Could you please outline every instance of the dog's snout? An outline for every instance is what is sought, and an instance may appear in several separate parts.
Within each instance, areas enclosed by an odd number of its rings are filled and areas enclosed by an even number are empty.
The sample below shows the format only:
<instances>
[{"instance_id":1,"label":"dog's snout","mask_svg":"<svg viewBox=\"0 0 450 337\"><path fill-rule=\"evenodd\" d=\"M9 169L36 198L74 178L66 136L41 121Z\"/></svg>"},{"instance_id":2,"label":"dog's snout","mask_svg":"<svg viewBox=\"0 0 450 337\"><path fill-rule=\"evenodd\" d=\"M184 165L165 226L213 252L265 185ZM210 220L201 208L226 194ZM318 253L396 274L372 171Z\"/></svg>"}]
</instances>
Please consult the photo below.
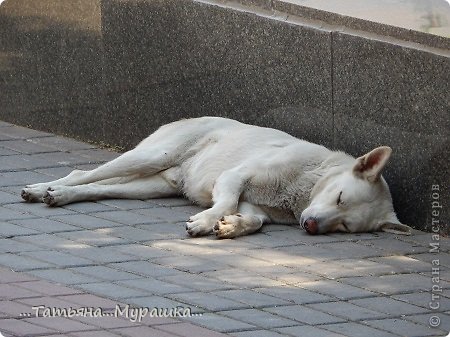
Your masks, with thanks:
<instances>
[{"instance_id":1,"label":"dog's snout","mask_svg":"<svg viewBox=\"0 0 450 337\"><path fill-rule=\"evenodd\" d=\"M316 219L314 218L309 218L304 221L303 226L307 233L313 235L317 234L318 232L318 223Z\"/></svg>"}]
</instances>

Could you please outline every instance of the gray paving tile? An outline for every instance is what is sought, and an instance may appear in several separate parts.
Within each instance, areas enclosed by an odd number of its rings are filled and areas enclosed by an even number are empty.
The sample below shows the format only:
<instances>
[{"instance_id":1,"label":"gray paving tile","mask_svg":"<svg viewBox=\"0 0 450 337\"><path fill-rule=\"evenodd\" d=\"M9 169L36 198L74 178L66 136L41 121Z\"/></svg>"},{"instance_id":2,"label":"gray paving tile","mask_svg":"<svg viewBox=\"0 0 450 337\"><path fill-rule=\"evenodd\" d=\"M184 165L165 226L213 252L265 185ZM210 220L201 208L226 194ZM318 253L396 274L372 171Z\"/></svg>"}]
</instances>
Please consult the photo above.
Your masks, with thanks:
<instances>
[{"instance_id":1,"label":"gray paving tile","mask_svg":"<svg viewBox=\"0 0 450 337\"><path fill-rule=\"evenodd\" d=\"M320 293L324 295L331 296L344 300L367 297L371 297L375 295L375 293L368 290L363 289L350 285L331 280L320 280L322 281L317 281L302 283L298 286L308 290Z\"/></svg>"},{"instance_id":2,"label":"gray paving tile","mask_svg":"<svg viewBox=\"0 0 450 337\"><path fill-rule=\"evenodd\" d=\"M45 269L41 270L34 270L29 272L31 275L47 280L63 284L70 285L75 285L79 284L99 282L99 279L87 275L79 274L67 269Z\"/></svg>"},{"instance_id":3,"label":"gray paving tile","mask_svg":"<svg viewBox=\"0 0 450 337\"><path fill-rule=\"evenodd\" d=\"M370 291L391 295L391 294L404 293L417 290L426 290L430 288L430 278L416 274L398 274L394 275L385 275L377 277L361 277L341 279L341 282L369 290Z\"/></svg>"},{"instance_id":4,"label":"gray paving tile","mask_svg":"<svg viewBox=\"0 0 450 337\"><path fill-rule=\"evenodd\" d=\"M186 308L190 307L185 303L174 300L162 296L152 295L149 296L143 296L139 297L127 298L122 299L124 302L141 307L156 308L175 308L179 306ZM192 310L192 312L197 312L196 310Z\"/></svg>"},{"instance_id":5,"label":"gray paving tile","mask_svg":"<svg viewBox=\"0 0 450 337\"><path fill-rule=\"evenodd\" d=\"M124 210L129 210L147 208L152 208L156 206L152 204L141 200L121 199L109 199L105 200L98 201L100 202L98 203L103 204L109 206L113 208Z\"/></svg>"},{"instance_id":6,"label":"gray paving tile","mask_svg":"<svg viewBox=\"0 0 450 337\"><path fill-rule=\"evenodd\" d=\"M100 247L102 246L115 245L120 244L129 243L129 241L124 239L109 235L109 229L97 229L95 230L85 230L73 232L68 232L56 233L55 235L77 242Z\"/></svg>"},{"instance_id":7,"label":"gray paving tile","mask_svg":"<svg viewBox=\"0 0 450 337\"><path fill-rule=\"evenodd\" d=\"M208 271L214 271L220 268L221 265L211 260L198 257L188 257L172 256L162 257L156 258L151 261L158 264L172 267L179 270L184 271L191 273L200 273Z\"/></svg>"},{"instance_id":8,"label":"gray paving tile","mask_svg":"<svg viewBox=\"0 0 450 337\"><path fill-rule=\"evenodd\" d=\"M290 336L313 337L344 337L348 335L346 335L335 333L316 327L305 325L301 325L299 326L295 326L275 329L284 335L283 336L289 335ZM373 336L371 335L365 335L368 336ZM363 334L359 336L364 336Z\"/></svg>"},{"instance_id":9,"label":"gray paving tile","mask_svg":"<svg viewBox=\"0 0 450 337\"><path fill-rule=\"evenodd\" d=\"M323 303L309 304L308 307L317 310L336 316L341 317L345 319L354 321L358 321L366 319L379 319L388 317L391 315L359 306L346 302L340 301L338 302L331 302Z\"/></svg>"},{"instance_id":10,"label":"gray paving tile","mask_svg":"<svg viewBox=\"0 0 450 337\"><path fill-rule=\"evenodd\" d=\"M187 293L181 293L171 294L167 296L171 298L191 305L196 306L209 311L215 312L234 309L245 308L246 306L245 304L221 297L215 295L211 293L201 292L189 292Z\"/></svg>"},{"instance_id":11,"label":"gray paving tile","mask_svg":"<svg viewBox=\"0 0 450 337\"><path fill-rule=\"evenodd\" d=\"M92 276L110 282L114 282L124 280L130 280L140 278L138 275L122 271L117 270L109 267L103 266L96 265L92 266L88 266L71 268L69 269L78 273Z\"/></svg>"},{"instance_id":12,"label":"gray paving tile","mask_svg":"<svg viewBox=\"0 0 450 337\"><path fill-rule=\"evenodd\" d=\"M7 128L2 128L0 131L0 135L5 135L11 138L20 139L40 138L43 137L49 137L53 136L49 133L44 132L27 128L19 126L14 125L14 126Z\"/></svg>"},{"instance_id":13,"label":"gray paving tile","mask_svg":"<svg viewBox=\"0 0 450 337\"><path fill-rule=\"evenodd\" d=\"M7 204L8 208L0 206L0 221L4 221L20 219L27 219L34 218L35 216L24 211L18 211L10 209L11 205L12 206L16 204Z\"/></svg>"},{"instance_id":14,"label":"gray paving tile","mask_svg":"<svg viewBox=\"0 0 450 337\"><path fill-rule=\"evenodd\" d=\"M116 210L118 211L96 212L91 214L99 218L114 221L120 223L124 225L132 225L148 223L153 223L159 221L158 219L154 219L150 217L144 215L138 214L134 211Z\"/></svg>"},{"instance_id":15,"label":"gray paving tile","mask_svg":"<svg viewBox=\"0 0 450 337\"><path fill-rule=\"evenodd\" d=\"M97 283L78 284L77 287L86 291L92 293L105 296L109 298L117 299L121 299L131 297L145 296L150 294L142 289L139 290L126 287L121 285L115 284L108 282L99 282Z\"/></svg>"},{"instance_id":16,"label":"gray paving tile","mask_svg":"<svg viewBox=\"0 0 450 337\"><path fill-rule=\"evenodd\" d=\"M188 318L184 320L191 322L196 325L204 326L204 327L212 329L216 331L227 333L251 329L257 329L254 325L249 324L233 319L212 313L205 313L201 316Z\"/></svg>"},{"instance_id":17,"label":"gray paving tile","mask_svg":"<svg viewBox=\"0 0 450 337\"><path fill-rule=\"evenodd\" d=\"M362 324L351 322L347 322L343 323L322 325L321 328L334 332L347 337L359 337L363 336L378 337L393 337L398 335L385 331L376 329Z\"/></svg>"},{"instance_id":18,"label":"gray paving tile","mask_svg":"<svg viewBox=\"0 0 450 337\"><path fill-rule=\"evenodd\" d=\"M393 295L392 298L420 307L424 308L429 309L429 304L431 300L431 295L429 290L424 292L416 292L412 293L402 294ZM439 300L440 310L443 311L450 310L450 299L444 296L440 296ZM446 292L442 293L445 294Z\"/></svg>"},{"instance_id":19,"label":"gray paving tile","mask_svg":"<svg viewBox=\"0 0 450 337\"><path fill-rule=\"evenodd\" d=\"M284 282L274 280L269 278L258 275L255 273L250 273L247 271L234 268L233 269L219 270L219 271L203 273L209 277L212 277L229 284L243 288L267 287L276 286L282 286Z\"/></svg>"},{"instance_id":20,"label":"gray paving tile","mask_svg":"<svg viewBox=\"0 0 450 337\"><path fill-rule=\"evenodd\" d=\"M168 223L184 222L189 219L190 215L183 211L180 211L179 208L174 208L154 207L156 208L138 209L135 212L144 215L151 219L156 219L160 221L170 222Z\"/></svg>"},{"instance_id":21,"label":"gray paving tile","mask_svg":"<svg viewBox=\"0 0 450 337\"><path fill-rule=\"evenodd\" d=\"M76 213L67 209L55 207L49 207L41 203L17 203L15 204L9 204L4 206L8 208L17 212L21 212L26 213L28 218L35 217L45 217L72 214Z\"/></svg>"},{"instance_id":22,"label":"gray paving tile","mask_svg":"<svg viewBox=\"0 0 450 337\"><path fill-rule=\"evenodd\" d=\"M0 222L0 237L9 237L37 234L41 232L35 230L17 225L10 223L4 222Z\"/></svg>"},{"instance_id":23,"label":"gray paving tile","mask_svg":"<svg viewBox=\"0 0 450 337\"><path fill-rule=\"evenodd\" d=\"M149 245L135 244L129 244L127 245L121 245L114 248L118 251L131 256L138 257L144 259L152 259L162 257L167 257L175 255L170 252L160 249L148 246Z\"/></svg>"},{"instance_id":24,"label":"gray paving tile","mask_svg":"<svg viewBox=\"0 0 450 337\"><path fill-rule=\"evenodd\" d=\"M19 194L17 193L10 193L3 191L0 190L0 204L5 204L18 203L23 201Z\"/></svg>"},{"instance_id":25,"label":"gray paving tile","mask_svg":"<svg viewBox=\"0 0 450 337\"><path fill-rule=\"evenodd\" d=\"M289 286L282 286L284 287L279 287L257 288L253 290L255 291L288 301L288 302L296 304L301 304L312 303L325 302L333 300L331 297L311 291L295 287Z\"/></svg>"},{"instance_id":26,"label":"gray paving tile","mask_svg":"<svg viewBox=\"0 0 450 337\"><path fill-rule=\"evenodd\" d=\"M57 150L56 149L43 146L33 142L32 140L23 140L18 140L2 141L0 145L5 148L10 149L23 154L43 153L50 152L54 152Z\"/></svg>"},{"instance_id":27,"label":"gray paving tile","mask_svg":"<svg viewBox=\"0 0 450 337\"><path fill-rule=\"evenodd\" d=\"M57 221L52 220L45 218L32 218L34 219L14 220L9 221L29 229L44 233L50 234L60 232L73 231L80 230L80 228L75 226L70 225Z\"/></svg>"},{"instance_id":28,"label":"gray paving tile","mask_svg":"<svg viewBox=\"0 0 450 337\"><path fill-rule=\"evenodd\" d=\"M72 214L68 215L61 215L50 218L61 222L69 224L80 227L86 229L93 229L109 227L122 226L122 224L115 222L106 220L96 217L84 214Z\"/></svg>"},{"instance_id":29,"label":"gray paving tile","mask_svg":"<svg viewBox=\"0 0 450 337\"><path fill-rule=\"evenodd\" d=\"M270 308L265 308L264 310L293 320L311 325L334 323L344 322L345 320L341 318L324 313L313 309L307 308L301 305L291 305L289 306L281 306Z\"/></svg>"},{"instance_id":30,"label":"gray paving tile","mask_svg":"<svg viewBox=\"0 0 450 337\"><path fill-rule=\"evenodd\" d=\"M217 314L232 318L266 329L271 329L296 325L298 323L292 320L284 318L280 316L266 312L261 311L256 309L242 309L238 310L234 310L224 311L217 312Z\"/></svg>"},{"instance_id":31,"label":"gray paving tile","mask_svg":"<svg viewBox=\"0 0 450 337\"><path fill-rule=\"evenodd\" d=\"M171 276L160 277L161 280L181 285L195 290L204 291L210 291L230 289L236 288L234 285L225 283L202 275L183 273L178 273L177 275Z\"/></svg>"},{"instance_id":32,"label":"gray paving tile","mask_svg":"<svg viewBox=\"0 0 450 337\"><path fill-rule=\"evenodd\" d=\"M426 262L415 259L408 256L394 255L395 256L390 256L374 258L371 258L371 262L372 261L385 265L391 266L393 270L392 269L392 273L399 272L409 272L407 273L415 272L430 271L430 264Z\"/></svg>"},{"instance_id":33,"label":"gray paving tile","mask_svg":"<svg viewBox=\"0 0 450 337\"><path fill-rule=\"evenodd\" d=\"M4 254L0 255L0 265L8 267L15 271L21 271L38 269L47 268L54 266L54 265L28 257L21 256L9 253Z\"/></svg>"},{"instance_id":34,"label":"gray paving tile","mask_svg":"<svg viewBox=\"0 0 450 337\"><path fill-rule=\"evenodd\" d=\"M85 202L79 202L63 206L63 208L80 213L85 213L83 214L99 212L112 211L116 210L115 208L98 202L87 201ZM60 176L64 176L63 174L61 175L57 175Z\"/></svg>"},{"instance_id":35,"label":"gray paving tile","mask_svg":"<svg viewBox=\"0 0 450 337\"><path fill-rule=\"evenodd\" d=\"M366 321L365 323L370 326L376 328L388 331L398 335L406 335L409 337L435 336L444 332L437 329L433 329L426 326L401 319L385 319L381 320L374 320Z\"/></svg>"},{"instance_id":36,"label":"gray paving tile","mask_svg":"<svg viewBox=\"0 0 450 337\"><path fill-rule=\"evenodd\" d=\"M88 265L94 263L90 260L89 260L66 253L61 252L52 250L44 250L40 251L37 251L21 253L20 256L24 257L28 257L40 260L63 268L68 267Z\"/></svg>"},{"instance_id":37,"label":"gray paving tile","mask_svg":"<svg viewBox=\"0 0 450 337\"><path fill-rule=\"evenodd\" d=\"M118 285L122 285L127 287L141 289L145 291L147 295L162 295L182 293L190 290L189 288L174 284L166 282L161 281L150 277L145 277L147 278L142 278L129 280L119 281L117 283Z\"/></svg>"},{"instance_id":38,"label":"gray paving tile","mask_svg":"<svg viewBox=\"0 0 450 337\"><path fill-rule=\"evenodd\" d=\"M117 249L122 246L110 246L94 247L85 245L76 249L68 248L63 250L75 255L83 257L91 260L96 262L100 264L118 262L137 260L138 258L128 255L122 253Z\"/></svg>"},{"instance_id":39,"label":"gray paving tile","mask_svg":"<svg viewBox=\"0 0 450 337\"><path fill-rule=\"evenodd\" d=\"M88 246L81 243L77 242L60 237L54 234L49 234L43 233L45 234L41 234L29 236L25 236L17 237L17 241L28 243L38 246L42 247L45 249L51 248L58 249L68 249L72 248L80 249ZM60 234L68 234L65 232L63 233L57 233Z\"/></svg>"},{"instance_id":40,"label":"gray paving tile","mask_svg":"<svg viewBox=\"0 0 450 337\"><path fill-rule=\"evenodd\" d=\"M351 303L363 307L393 315L405 315L421 313L428 311L428 310L418 306L410 304L387 297L373 297L371 298L358 299L349 301Z\"/></svg>"},{"instance_id":41,"label":"gray paving tile","mask_svg":"<svg viewBox=\"0 0 450 337\"><path fill-rule=\"evenodd\" d=\"M215 295L236 301L246 304L251 307L264 307L271 306L286 305L292 303L287 300L263 294L254 290L240 289L236 289L234 290L214 291Z\"/></svg>"},{"instance_id":42,"label":"gray paving tile","mask_svg":"<svg viewBox=\"0 0 450 337\"><path fill-rule=\"evenodd\" d=\"M51 137L40 138L31 140L35 143L47 147L55 149L66 152L70 151L79 150L90 149L94 147L93 145L86 143L77 141L73 139L60 136L56 136L49 134L47 134Z\"/></svg>"},{"instance_id":43,"label":"gray paving tile","mask_svg":"<svg viewBox=\"0 0 450 337\"><path fill-rule=\"evenodd\" d=\"M256 336L261 337L281 337L286 335L279 333L278 333L274 331L264 330L249 330L251 331L247 331L237 332L231 333L232 336L239 337L252 337Z\"/></svg>"},{"instance_id":44,"label":"gray paving tile","mask_svg":"<svg viewBox=\"0 0 450 337\"><path fill-rule=\"evenodd\" d=\"M20 252L31 251L42 250L42 247L33 244L21 242L13 239L1 239L0 237L0 253L16 253Z\"/></svg>"},{"instance_id":45,"label":"gray paving tile","mask_svg":"<svg viewBox=\"0 0 450 337\"><path fill-rule=\"evenodd\" d=\"M430 320L432 316L436 316L439 317L439 323L437 327L435 328L444 331L448 334L450 330L450 315L448 312L447 314L443 313L428 313L426 314L418 314L409 316L405 316L404 319L410 321L417 323L419 323L423 325L428 326L430 325ZM443 336L448 336L444 334L443 334Z\"/></svg>"},{"instance_id":46,"label":"gray paving tile","mask_svg":"<svg viewBox=\"0 0 450 337\"><path fill-rule=\"evenodd\" d=\"M159 278L165 276L170 276L174 275L178 276L184 273L180 272L169 267L163 266L153 263L146 261L130 261L128 262L123 262L113 263L109 265L113 268L130 272L140 275L144 276L157 277Z\"/></svg>"}]
</instances>

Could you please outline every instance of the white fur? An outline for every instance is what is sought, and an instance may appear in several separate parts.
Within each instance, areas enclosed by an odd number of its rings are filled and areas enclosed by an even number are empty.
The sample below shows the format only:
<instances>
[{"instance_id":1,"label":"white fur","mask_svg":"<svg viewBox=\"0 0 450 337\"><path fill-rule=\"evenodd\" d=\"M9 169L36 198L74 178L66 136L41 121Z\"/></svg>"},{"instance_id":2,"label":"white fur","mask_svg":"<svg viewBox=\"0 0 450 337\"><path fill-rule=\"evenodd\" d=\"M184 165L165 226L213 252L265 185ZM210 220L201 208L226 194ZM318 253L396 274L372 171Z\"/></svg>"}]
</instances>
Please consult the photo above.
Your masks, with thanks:
<instances>
[{"instance_id":1,"label":"white fur","mask_svg":"<svg viewBox=\"0 0 450 337\"><path fill-rule=\"evenodd\" d=\"M144 199L183 195L198 204L210 208L191 217L185 226L189 234L194 236L210 234L213 230L219 238L230 238L251 233L259 229L265 222L288 223L304 223L306 219L314 219L318 225L317 233L340 231L358 232L385 229L392 232L409 232L409 227L400 224L393 210L389 189L380 172L388 160L391 150L386 147L381 147L364 156L357 159L341 152L334 152L322 146L304 141L277 130L248 125L233 120L215 117L203 117L183 120L165 125L140 143L136 148L91 171L74 171L66 177L51 182L26 186L22 192L22 197L28 201L42 201L51 206L59 206L76 201L109 198ZM336 204L340 193L343 202Z\"/></svg>"}]
</instances>

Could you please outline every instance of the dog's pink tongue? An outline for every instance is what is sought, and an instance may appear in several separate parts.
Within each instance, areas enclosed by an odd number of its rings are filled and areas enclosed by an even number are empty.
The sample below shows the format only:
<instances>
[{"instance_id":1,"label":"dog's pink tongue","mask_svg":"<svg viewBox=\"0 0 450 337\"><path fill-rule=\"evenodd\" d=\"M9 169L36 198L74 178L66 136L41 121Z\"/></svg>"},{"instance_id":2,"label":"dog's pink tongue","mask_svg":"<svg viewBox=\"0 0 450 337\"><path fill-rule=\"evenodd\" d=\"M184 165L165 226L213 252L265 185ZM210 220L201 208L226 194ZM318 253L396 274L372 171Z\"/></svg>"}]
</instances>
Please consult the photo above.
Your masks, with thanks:
<instances>
[{"instance_id":1,"label":"dog's pink tongue","mask_svg":"<svg viewBox=\"0 0 450 337\"><path fill-rule=\"evenodd\" d=\"M304 226L305 229L309 234L313 235L317 234L318 230L318 224L316 220L312 218L309 218L305 221Z\"/></svg>"}]
</instances>

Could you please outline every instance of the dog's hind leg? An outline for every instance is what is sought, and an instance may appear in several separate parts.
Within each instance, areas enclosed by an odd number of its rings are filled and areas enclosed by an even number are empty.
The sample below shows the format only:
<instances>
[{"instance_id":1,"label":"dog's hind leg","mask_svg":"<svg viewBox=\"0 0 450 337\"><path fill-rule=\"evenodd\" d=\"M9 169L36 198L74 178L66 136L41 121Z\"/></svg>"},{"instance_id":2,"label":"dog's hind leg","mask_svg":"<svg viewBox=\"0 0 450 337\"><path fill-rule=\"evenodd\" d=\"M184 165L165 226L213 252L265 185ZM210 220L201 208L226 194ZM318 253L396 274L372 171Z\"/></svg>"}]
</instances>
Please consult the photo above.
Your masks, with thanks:
<instances>
[{"instance_id":1,"label":"dog's hind leg","mask_svg":"<svg viewBox=\"0 0 450 337\"><path fill-rule=\"evenodd\" d=\"M54 185L47 190L43 197L43 201L50 206L61 206L70 203L88 200L97 200L110 198L137 199L141 200L180 195L179 190L165 179L159 175L160 174L147 177L135 179L128 182L114 184L92 183L74 186Z\"/></svg>"},{"instance_id":2,"label":"dog's hind leg","mask_svg":"<svg viewBox=\"0 0 450 337\"><path fill-rule=\"evenodd\" d=\"M238 213L231 215L227 215L218 220L213 230L215 234L218 238L232 238L249 234L258 231L264 223L270 220L267 214L259 207L247 202L240 202L238 208Z\"/></svg>"},{"instance_id":3,"label":"dog's hind leg","mask_svg":"<svg viewBox=\"0 0 450 337\"><path fill-rule=\"evenodd\" d=\"M154 147L149 149L136 148L123 154L117 158L98 167L90 171L74 170L67 176L57 180L38 184L28 185L23 189L21 194L23 199L30 202L40 201L49 188L56 186L73 186L87 184L96 182L112 178L125 177L136 175L142 175L149 176L167 168L172 165L170 157L173 157L173 153L169 153L163 148Z\"/></svg>"}]
</instances>

